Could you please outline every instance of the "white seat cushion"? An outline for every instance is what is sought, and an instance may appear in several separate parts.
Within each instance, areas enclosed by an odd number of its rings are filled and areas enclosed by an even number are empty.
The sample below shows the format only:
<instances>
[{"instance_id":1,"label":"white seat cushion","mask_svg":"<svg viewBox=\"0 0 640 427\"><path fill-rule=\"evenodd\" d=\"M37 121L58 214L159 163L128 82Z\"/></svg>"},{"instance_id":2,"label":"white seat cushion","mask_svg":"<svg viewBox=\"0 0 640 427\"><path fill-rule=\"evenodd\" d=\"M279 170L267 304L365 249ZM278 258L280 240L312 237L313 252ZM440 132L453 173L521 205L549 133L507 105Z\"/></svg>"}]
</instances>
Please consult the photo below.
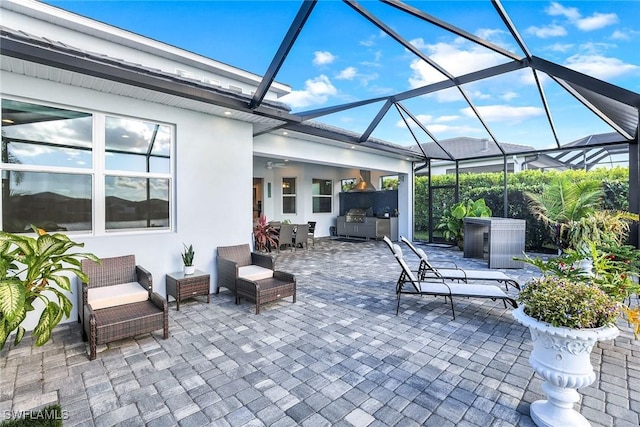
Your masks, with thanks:
<instances>
[{"instance_id":1,"label":"white seat cushion","mask_svg":"<svg viewBox=\"0 0 640 427\"><path fill-rule=\"evenodd\" d=\"M99 287L88 289L88 304L95 310L132 303L146 301L149 297L149 292L137 282L133 282L116 285Z\"/></svg>"},{"instance_id":2,"label":"white seat cushion","mask_svg":"<svg viewBox=\"0 0 640 427\"><path fill-rule=\"evenodd\" d=\"M247 266L239 267L238 272L239 277L248 280L255 281L273 277L273 270L268 269L257 265L249 265Z\"/></svg>"}]
</instances>

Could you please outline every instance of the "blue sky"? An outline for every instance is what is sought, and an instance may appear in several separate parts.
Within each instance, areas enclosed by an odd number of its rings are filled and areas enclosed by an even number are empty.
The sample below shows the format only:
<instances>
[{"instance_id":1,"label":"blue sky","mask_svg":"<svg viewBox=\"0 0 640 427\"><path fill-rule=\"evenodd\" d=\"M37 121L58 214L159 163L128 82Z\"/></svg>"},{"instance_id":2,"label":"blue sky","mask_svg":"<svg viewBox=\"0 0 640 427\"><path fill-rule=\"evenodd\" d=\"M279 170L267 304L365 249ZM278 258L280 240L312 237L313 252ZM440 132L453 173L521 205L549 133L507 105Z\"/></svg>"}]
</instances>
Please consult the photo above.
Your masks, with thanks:
<instances>
[{"instance_id":1,"label":"blue sky","mask_svg":"<svg viewBox=\"0 0 640 427\"><path fill-rule=\"evenodd\" d=\"M393 40L343 2L334 0L320 0L275 80L292 86L292 93L283 99L295 113L400 92L445 79L442 75ZM123 28L261 75L265 72L300 5L299 1L47 1L53 5ZM501 3L530 50L535 55L636 92L640 92L640 1L513 1L505 0ZM542 148L555 144L531 71L513 73L465 86L464 90L485 120L492 134L487 132L458 92L453 90L408 100L404 104L439 139L461 136L490 138ZM453 75L460 75L488 66L508 62L506 58L379 2L361 1L361 5L379 18ZM407 3L517 54L522 52L489 1L427 1ZM609 128L544 75L539 74L563 144L593 133L611 132ZM381 103L317 119L324 122L362 133L381 107ZM372 135L404 146L416 143L398 114L391 111ZM420 143L431 140L418 132Z\"/></svg>"}]
</instances>

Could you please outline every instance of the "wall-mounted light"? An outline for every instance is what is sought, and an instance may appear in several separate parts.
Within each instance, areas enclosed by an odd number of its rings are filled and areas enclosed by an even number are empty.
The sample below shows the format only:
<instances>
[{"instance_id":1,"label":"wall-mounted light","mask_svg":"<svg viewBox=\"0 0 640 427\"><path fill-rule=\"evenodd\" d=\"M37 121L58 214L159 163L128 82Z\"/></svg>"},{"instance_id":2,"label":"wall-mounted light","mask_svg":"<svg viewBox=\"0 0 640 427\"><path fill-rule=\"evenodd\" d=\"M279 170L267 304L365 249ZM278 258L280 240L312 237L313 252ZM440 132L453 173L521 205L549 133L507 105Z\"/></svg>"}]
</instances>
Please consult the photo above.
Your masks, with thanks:
<instances>
[{"instance_id":1,"label":"wall-mounted light","mask_svg":"<svg viewBox=\"0 0 640 427\"><path fill-rule=\"evenodd\" d=\"M224 111L224 112L223 114L227 116L228 116L232 115L231 111Z\"/></svg>"},{"instance_id":2,"label":"wall-mounted light","mask_svg":"<svg viewBox=\"0 0 640 427\"><path fill-rule=\"evenodd\" d=\"M14 124L14 121L10 119L2 119L2 123L10 124Z\"/></svg>"},{"instance_id":3,"label":"wall-mounted light","mask_svg":"<svg viewBox=\"0 0 640 427\"><path fill-rule=\"evenodd\" d=\"M284 131L282 134L285 136L289 135L288 134L288 132Z\"/></svg>"}]
</instances>

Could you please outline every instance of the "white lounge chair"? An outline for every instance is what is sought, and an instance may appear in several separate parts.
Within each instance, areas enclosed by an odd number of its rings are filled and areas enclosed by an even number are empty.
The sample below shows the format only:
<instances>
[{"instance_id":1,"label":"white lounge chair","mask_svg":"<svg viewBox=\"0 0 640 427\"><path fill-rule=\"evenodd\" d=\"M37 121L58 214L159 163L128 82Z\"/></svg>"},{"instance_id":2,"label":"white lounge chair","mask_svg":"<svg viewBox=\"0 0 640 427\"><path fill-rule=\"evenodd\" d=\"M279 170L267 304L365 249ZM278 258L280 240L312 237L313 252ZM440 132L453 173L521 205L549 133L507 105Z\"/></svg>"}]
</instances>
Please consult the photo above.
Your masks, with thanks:
<instances>
[{"instance_id":1,"label":"white lounge chair","mask_svg":"<svg viewBox=\"0 0 640 427\"><path fill-rule=\"evenodd\" d=\"M399 245L392 243L386 236L383 239L390 248L402 270L396 286L397 304L396 315L399 313L400 300L401 294L409 294L442 296L449 299L452 311L453 319L455 319L455 312L453 302L453 297L489 298L495 300L502 299L505 309L507 301L514 309L518 306L516 300L510 297L497 286L493 285L477 285L465 283L451 282L445 282L445 279L438 277L430 277L423 280L419 280L410 269L403 258L402 251Z\"/></svg>"},{"instance_id":2,"label":"white lounge chair","mask_svg":"<svg viewBox=\"0 0 640 427\"><path fill-rule=\"evenodd\" d=\"M520 291L520 285L518 281L508 276L504 272L486 269L480 270L466 269L460 268L453 262L446 262L453 266L453 268L443 268L439 266L435 266L429 262L428 257L422 248L417 248L405 237L401 236L401 241L407 245L420 259L420 265L418 271L418 278L422 280L435 277L450 280L468 282L468 280L496 281L505 284L505 288L508 292L508 286L511 285Z\"/></svg>"}]
</instances>

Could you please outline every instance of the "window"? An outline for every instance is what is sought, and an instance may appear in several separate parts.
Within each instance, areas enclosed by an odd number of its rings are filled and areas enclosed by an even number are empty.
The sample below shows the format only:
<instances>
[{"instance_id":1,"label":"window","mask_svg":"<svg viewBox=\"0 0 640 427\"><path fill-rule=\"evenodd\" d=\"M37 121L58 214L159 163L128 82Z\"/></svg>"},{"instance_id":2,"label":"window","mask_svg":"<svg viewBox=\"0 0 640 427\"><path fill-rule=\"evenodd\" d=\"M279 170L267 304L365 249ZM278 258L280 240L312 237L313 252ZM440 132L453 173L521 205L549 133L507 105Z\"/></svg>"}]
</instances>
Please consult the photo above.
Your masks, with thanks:
<instances>
[{"instance_id":1,"label":"window","mask_svg":"<svg viewBox=\"0 0 640 427\"><path fill-rule=\"evenodd\" d=\"M332 211L333 184L332 180L318 179L312 179L312 202L313 206L312 209L313 213L331 213Z\"/></svg>"},{"instance_id":2,"label":"window","mask_svg":"<svg viewBox=\"0 0 640 427\"><path fill-rule=\"evenodd\" d=\"M32 224L50 231L91 232L100 234L107 230L165 228L170 226L170 191L172 179L171 152L174 130L169 126L127 118L120 118L6 99L2 99L2 138L0 171L2 178L2 230L10 232L30 232ZM104 131L93 131L103 127Z\"/></svg>"},{"instance_id":3,"label":"window","mask_svg":"<svg viewBox=\"0 0 640 427\"><path fill-rule=\"evenodd\" d=\"M169 126L132 119L107 116L105 120L105 208L106 230L152 228L169 228L169 206L171 158L171 130Z\"/></svg>"},{"instance_id":4,"label":"window","mask_svg":"<svg viewBox=\"0 0 640 427\"><path fill-rule=\"evenodd\" d=\"M396 175L392 175L390 176L385 176L381 177L381 189L385 190L389 190L398 189L398 176Z\"/></svg>"},{"instance_id":5,"label":"window","mask_svg":"<svg viewBox=\"0 0 640 427\"><path fill-rule=\"evenodd\" d=\"M341 182L341 188L343 192L346 192L350 190L355 186L357 182L357 178L351 178L347 179L342 179Z\"/></svg>"},{"instance_id":6,"label":"window","mask_svg":"<svg viewBox=\"0 0 640 427\"><path fill-rule=\"evenodd\" d=\"M282 178L282 189L283 199L282 197L283 214L296 214L296 178Z\"/></svg>"}]
</instances>

